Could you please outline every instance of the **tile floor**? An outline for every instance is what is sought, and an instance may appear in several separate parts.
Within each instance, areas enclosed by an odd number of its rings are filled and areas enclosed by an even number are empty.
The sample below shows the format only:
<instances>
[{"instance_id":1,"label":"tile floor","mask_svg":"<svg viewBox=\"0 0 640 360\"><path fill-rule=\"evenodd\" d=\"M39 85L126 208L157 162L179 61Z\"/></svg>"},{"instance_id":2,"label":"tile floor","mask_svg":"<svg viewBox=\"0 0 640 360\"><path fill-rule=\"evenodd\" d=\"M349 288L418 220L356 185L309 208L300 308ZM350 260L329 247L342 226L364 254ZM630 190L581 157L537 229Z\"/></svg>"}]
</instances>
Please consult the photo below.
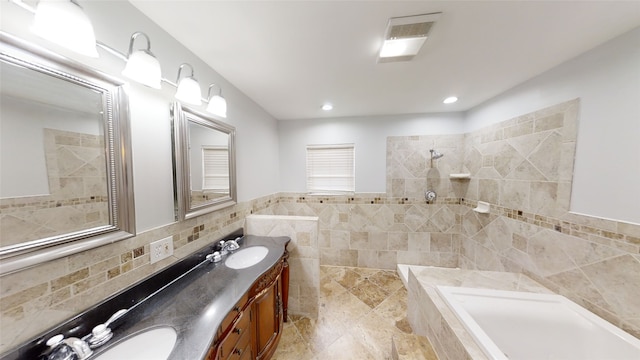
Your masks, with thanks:
<instances>
[{"instance_id":1,"label":"tile floor","mask_svg":"<svg viewBox=\"0 0 640 360\"><path fill-rule=\"evenodd\" d=\"M391 359L392 337L399 346L398 353L406 355L401 359L411 359L438 360L426 338L411 334L411 329L406 317L406 306L407 292L395 271L347 267L321 266L320 277L320 309L318 319L296 316L289 316L289 321L284 324L283 334L273 360L339 360L343 359L354 360L366 359L381 360Z\"/></svg>"}]
</instances>

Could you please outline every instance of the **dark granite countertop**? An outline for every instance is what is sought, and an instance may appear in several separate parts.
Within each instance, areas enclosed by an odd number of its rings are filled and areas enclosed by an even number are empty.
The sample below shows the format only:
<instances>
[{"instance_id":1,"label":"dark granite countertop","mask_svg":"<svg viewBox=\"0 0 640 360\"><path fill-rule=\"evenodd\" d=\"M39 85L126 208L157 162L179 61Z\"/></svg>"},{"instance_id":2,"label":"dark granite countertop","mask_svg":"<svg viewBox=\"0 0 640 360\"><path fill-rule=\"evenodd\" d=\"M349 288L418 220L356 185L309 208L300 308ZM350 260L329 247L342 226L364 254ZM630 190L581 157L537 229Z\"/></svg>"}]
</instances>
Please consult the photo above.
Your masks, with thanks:
<instances>
[{"instance_id":1,"label":"dark granite countertop","mask_svg":"<svg viewBox=\"0 0 640 360\"><path fill-rule=\"evenodd\" d=\"M73 336L80 337L90 332L92 327L103 322L119 309L124 308L130 309L126 314L111 325L114 336L107 344L95 350L90 360L134 334L154 327L169 326L177 331L177 341L168 359L177 360L189 360L204 359L213 341L217 330L225 317L259 277L278 262L284 253L286 245L289 241L289 237L265 237L246 235L239 241L240 249L258 245L266 246L269 251L265 258L257 264L244 269L237 270L226 267L223 260L217 263L208 262L205 258L206 254L211 253L215 245L211 245L196 252L187 258L117 294L91 309L2 357L3 360L20 359L34 359L47 347L43 344L52 334L61 333L68 337Z\"/></svg>"}]
</instances>

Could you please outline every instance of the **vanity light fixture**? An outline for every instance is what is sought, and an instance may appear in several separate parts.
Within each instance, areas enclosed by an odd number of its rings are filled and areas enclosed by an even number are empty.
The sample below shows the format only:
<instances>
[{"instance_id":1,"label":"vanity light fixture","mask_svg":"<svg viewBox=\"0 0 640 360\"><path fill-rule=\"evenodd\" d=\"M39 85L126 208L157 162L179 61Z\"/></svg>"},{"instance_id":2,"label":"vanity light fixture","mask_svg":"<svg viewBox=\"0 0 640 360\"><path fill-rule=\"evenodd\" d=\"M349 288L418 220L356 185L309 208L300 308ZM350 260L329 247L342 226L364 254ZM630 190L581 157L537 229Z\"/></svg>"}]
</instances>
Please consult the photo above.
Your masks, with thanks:
<instances>
[{"instance_id":1,"label":"vanity light fixture","mask_svg":"<svg viewBox=\"0 0 640 360\"><path fill-rule=\"evenodd\" d=\"M227 116L227 104L225 99L222 95L222 90L220 86L215 84L211 84L208 89L208 96L207 94L208 101L208 105L206 109L210 113L226 118ZM211 96L211 90L214 86L218 86L219 90L218 94Z\"/></svg>"},{"instance_id":2,"label":"vanity light fixture","mask_svg":"<svg viewBox=\"0 0 640 360\"><path fill-rule=\"evenodd\" d=\"M458 101L458 98L454 96L450 96L443 100L443 103L446 104L452 104Z\"/></svg>"},{"instance_id":3,"label":"vanity light fixture","mask_svg":"<svg viewBox=\"0 0 640 360\"><path fill-rule=\"evenodd\" d=\"M201 97L201 90L198 82L194 77L194 70L192 66L188 63L184 63L180 65L176 82L178 84L176 93L175 98L186 103L194 105L201 105L202 102ZM188 66L191 70L191 76L180 79L181 72L184 66Z\"/></svg>"},{"instance_id":4,"label":"vanity light fixture","mask_svg":"<svg viewBox=\"0 0 640 360\"><path fill-rule=\"evenodd\" d=\"M327 104L322 105L322 110L327 111L329 111L333 109L333 105L329 103L325 103Z\"/></svg>"},{"instance_id":5,"label":"vanity light fixture","mask_svg":"<svg viewBox=\"0 0 640 360\"><path fill-rule=\"evenodd\" d=\"M150 50L150 39L144 32L136 32L131 36L127 58L127 62L122 74L128 78L144 85L157 89L161 89L161 76L162 78L160 63ZM134 40L139 36L145 37L147 44L147 48L139 50L133 51Z\"/></svg>"},{"instance_id":6,"label":"vanity light fixture","mask_svg":"<svg viewBox=\"0 0 640 360\"><path fill-rule=\"evenodd\" d=\"M81 54L92 57L98 57L95 34L91 22L80 6L76 2L71 1L40 0L37 4L32 31L39 36L54 43Z\"/></svg>"}]
</instances>

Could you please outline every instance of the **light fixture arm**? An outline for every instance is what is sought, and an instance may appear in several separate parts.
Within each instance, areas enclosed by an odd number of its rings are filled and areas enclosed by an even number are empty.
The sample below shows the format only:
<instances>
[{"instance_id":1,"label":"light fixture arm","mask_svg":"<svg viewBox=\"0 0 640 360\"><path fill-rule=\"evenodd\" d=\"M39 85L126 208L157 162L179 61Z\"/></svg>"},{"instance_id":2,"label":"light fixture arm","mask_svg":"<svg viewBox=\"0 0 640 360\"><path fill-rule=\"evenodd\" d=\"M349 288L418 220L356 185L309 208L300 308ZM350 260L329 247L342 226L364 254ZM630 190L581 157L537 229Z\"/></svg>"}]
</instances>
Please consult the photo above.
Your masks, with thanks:
<instances>
[{"instance_id":1,"label":"light fixture arm","mask_svg":"<svg viewBox=\"0 0 640 360\"><path fill-rule=\"evenodd\" d=\"M211 89L214 87L218 87L219 91L218 92L218 96L222 96L222 88L218 85L214 83L210 85L209 86L207 95L207 99L208 101L211 97Z\"/></svg>"},{"instance_id":2,"label":"light fixture arm","mask_svg":"<svg viewBox=\"0 0 640 360\"><path fill-rule=\"evenodd\" d=\"M183 67L187 66L191 69L191 73L190 77L193 78L194 78L194 69L191 65L187 63L184 63L179 66L179 67L176 83L179 83L180 81L180 77Z\"/></svg>"},{"instance_id":3,"label":"light fixture arm","mask_svg":"<svg viewBox=\"0 0 640 360\"><path fill-rule=\"evenodd\" d=\"M127 58L130 57L133 51L133 47L135 39L139 36L141 36L145 38L147 43L146 53L147 52L151 54L150 48L151 50L151 45L149 37L144 33L139 31L132 34L130 41L127 57Z\"/></svg>"}]
</instances>

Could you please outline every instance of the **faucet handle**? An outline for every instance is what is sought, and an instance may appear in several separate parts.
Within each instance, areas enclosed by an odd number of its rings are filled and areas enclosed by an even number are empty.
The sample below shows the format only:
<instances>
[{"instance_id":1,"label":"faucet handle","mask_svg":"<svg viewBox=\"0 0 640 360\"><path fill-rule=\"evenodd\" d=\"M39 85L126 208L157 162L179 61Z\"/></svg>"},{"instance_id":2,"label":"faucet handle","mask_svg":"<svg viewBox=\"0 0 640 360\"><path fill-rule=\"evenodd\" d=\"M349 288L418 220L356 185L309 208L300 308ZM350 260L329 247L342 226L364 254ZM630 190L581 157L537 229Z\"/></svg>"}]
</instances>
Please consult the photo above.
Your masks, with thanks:
<instances>
[{"instance_id":1,"label":"faucet handle","mask_svg":"<svg viewBox=\"0 0 640 360\"><path fill-rule=\"evenodd\" d=\"M85 341L74 337L65 339L61 333L50 338L45 344L50 347L50 351L46 358L48 360L82 360L88 358L93 352Z\"/></svg>"},{"instance_id":2,"label":"faucet handle","mask_svg":"<svg viewBox=\"0 0 640 360\"><path fill-rule=\"evenodd\" d=\"M61 334L59 334L54 336L47 340L46 345L50 347L48 354L46 356L46 360L78 360L78 356L70 346L64 342L64 336Z\"/></svg>"},{"instance_id":3,"label":"faucet handle","mask_svg":"<svg viewBox=\"0 0 640 360\"><path fill-rule=\"evenodd\" d=\"M89 339L89 346L92 348L96 348L104 344L112 338L113 334L109 326L113 322L123 316L129 309L121 309L112 315L104 324L100 324L96 326L92 329L91 337Z\"/></svg>"}]
</instances>

